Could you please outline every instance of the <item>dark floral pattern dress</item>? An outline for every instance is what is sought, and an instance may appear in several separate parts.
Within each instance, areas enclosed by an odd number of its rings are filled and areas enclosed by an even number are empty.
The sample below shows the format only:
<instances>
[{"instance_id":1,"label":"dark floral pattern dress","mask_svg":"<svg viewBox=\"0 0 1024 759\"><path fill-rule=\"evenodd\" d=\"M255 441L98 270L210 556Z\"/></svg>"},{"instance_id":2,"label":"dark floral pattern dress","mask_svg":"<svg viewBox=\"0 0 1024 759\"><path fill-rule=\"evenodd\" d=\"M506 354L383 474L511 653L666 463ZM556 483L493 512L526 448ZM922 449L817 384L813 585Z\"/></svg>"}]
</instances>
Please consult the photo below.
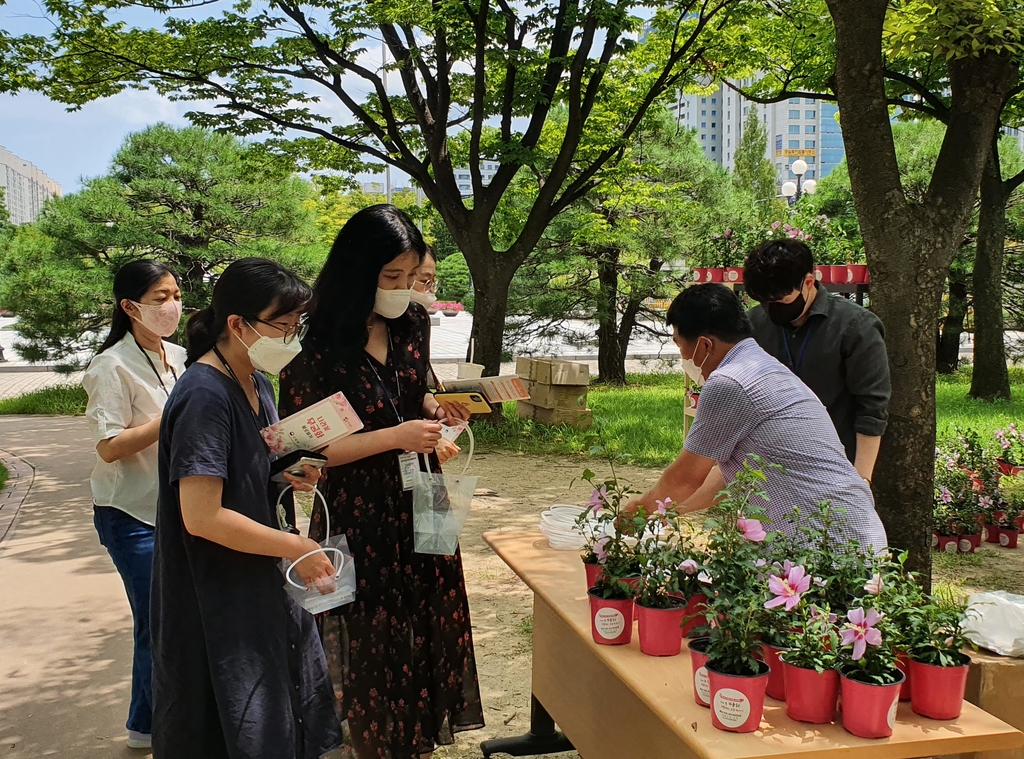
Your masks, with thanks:
<instances>
[{"instance_id":1,"label":"dark floral pattern dress","mask_svg":"<svg viewBox=\"0 0 1024 759\"><path fill-rule=\"evenodd\" d=\"M323 488L330 512L331 532L345 533L356 564L357 593L355 602L325 615L320 621L324 648L345 729L347 755L363 758L412 759L453 741L453 733L483 727L483 715L472 638L472 631L460 553L446 557L414 552L411 493L402 489L397 450L326 470ZM368 431L384 429L400 423L392 402L397 404L404 420L422 419L422 403L427 391L429 322L425 311L415 305L401 318L388 321L390 342L386 365L363 353L339 361L310 344L282 373L280 405L282 418L341 390L350 400ZM324 538L320 506L313 513L309 536L318 542ZM441 470L432 456L433 471Z\"/></svg>"}]
</instances>

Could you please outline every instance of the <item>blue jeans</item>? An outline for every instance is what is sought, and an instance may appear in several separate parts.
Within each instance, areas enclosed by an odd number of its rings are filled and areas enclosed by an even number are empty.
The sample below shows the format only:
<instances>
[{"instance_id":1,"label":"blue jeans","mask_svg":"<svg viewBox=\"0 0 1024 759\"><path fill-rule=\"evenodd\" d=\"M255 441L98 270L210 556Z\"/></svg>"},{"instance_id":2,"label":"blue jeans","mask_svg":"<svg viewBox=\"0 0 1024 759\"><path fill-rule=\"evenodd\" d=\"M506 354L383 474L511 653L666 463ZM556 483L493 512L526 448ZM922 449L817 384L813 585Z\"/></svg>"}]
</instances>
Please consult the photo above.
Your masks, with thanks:
<instances>
[{"instance_id":1,"label":"blue jeans","mask_svg":"<svg viewBox=\"0 0 1024 759\"><path fill-rule=\"evenodd\" d=\"M152 731L152 661L150 641L150 593L154 548L154 529L117 508L94 506L94 523L101 543L107 550L123 581L134 620L134 646L130 711L126 726L128 730L150 735Z\"/></svg>"}]
</instances>

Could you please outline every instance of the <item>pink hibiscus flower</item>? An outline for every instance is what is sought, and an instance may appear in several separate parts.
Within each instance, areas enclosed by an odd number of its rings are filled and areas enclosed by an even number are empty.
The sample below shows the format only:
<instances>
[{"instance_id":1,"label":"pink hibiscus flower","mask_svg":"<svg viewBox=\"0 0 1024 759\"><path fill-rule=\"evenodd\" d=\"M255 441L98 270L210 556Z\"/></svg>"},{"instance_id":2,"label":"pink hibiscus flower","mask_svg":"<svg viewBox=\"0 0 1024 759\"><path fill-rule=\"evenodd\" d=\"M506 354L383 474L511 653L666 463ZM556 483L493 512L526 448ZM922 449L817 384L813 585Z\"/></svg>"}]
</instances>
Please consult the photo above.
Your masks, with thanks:
<instances>
[{"instance_id":1,"label":"pink hibiscus flower","mask_svg":"<svg viewBox=\"0 0 1024 759\"><path fill-rule=\"evenodd\" d=\"M769 578L769 589L776 596L764 604L766 609L770 609L785 605L786 611L790 611L800 603L803 594L810 590L811 577L806 574L806 570L801 566L795 566L784 576L773 576Z\"/></svg>"},{"instance_id":2,"label":"pink hibiscus flower","mask_svg":"<svg viewBox=\"0 0 1024 759\"><path fill-rule=\"evenodd\" d=\"M761 542L765 540L767 534L759 520L753 519L739 518L737 521L737 528L742 532L743 537L754 542Z\"/></svg>"},{"instance_id":3,"label":"pink hibiscus flower","mask_svg":"<svg viewBox=\"0 0 1024 759\"><path fill-rule=\"evenodd\" d=\"M606 486L603 486L599 489L595 489L592 493L590 500L586 506L591 510L592 514L597 515L605 505L607 496L607 490Z\"/></svg>"},{"instance_id":4,"label":"pink hibiscus flower","mask_svg":"<svg viewBox=\"0 0 1024 759\"><path fill-rule=\"evenodd\" d=\"M853 646L852 660L856 661L864 657L868 645L879 646L882 641L881 632L874 627L885 616L872 608L865 612L864 608L858 608L849 611L847 615L848 623L840 632L842 646Z\"/></svg>"}]
</instances>

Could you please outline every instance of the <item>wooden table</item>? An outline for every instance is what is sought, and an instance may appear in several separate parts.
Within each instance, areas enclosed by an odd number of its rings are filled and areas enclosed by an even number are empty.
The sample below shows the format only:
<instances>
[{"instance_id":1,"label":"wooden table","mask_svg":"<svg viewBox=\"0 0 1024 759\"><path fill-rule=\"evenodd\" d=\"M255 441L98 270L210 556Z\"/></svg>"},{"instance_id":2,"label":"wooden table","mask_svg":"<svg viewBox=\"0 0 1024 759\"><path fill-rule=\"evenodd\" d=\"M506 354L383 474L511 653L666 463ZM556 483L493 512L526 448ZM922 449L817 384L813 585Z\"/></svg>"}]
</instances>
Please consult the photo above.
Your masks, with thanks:
<instances>
[{"instance_id":1,"label":"wooden table","mask_svg":"<svg viewBox=\"0 0 1024 759\"><path fill-rule=\"evenodd\" d=\"M818 726L795 722L786 716L784 704L767 698L760 731L742 736L712 728L709 710L694 704L690 661L685 649L680 656L663 658L644 656L639 649L636 633L630 646L604 646L593 643L583 566L576 552L552 550L540 531L505 531L485 533L484 539L534 592L533 645L533 694L535 701L530 735L483 743L484 756L501 751L518 757L569 749L569 740L585 759L738 759L813 754L815 759L898 759L1011 749L1024 745L1024 734L967 702L958 721L938 722L914 715L909 704L901 704L893 737L879 740L858 739L836 724ZM567 741L554 731L552 720L564 731Z\"/></svg>"}]
</instances>

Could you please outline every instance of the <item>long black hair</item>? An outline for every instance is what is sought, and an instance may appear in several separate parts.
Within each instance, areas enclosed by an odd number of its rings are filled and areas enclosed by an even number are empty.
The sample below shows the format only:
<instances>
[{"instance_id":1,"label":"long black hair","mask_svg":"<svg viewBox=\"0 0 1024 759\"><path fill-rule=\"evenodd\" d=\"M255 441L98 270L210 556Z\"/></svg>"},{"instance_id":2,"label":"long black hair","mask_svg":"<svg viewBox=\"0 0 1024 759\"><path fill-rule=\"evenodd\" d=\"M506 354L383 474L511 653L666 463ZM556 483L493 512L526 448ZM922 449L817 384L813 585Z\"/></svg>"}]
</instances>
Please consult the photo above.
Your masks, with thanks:
<instances>
[{"instance_id":1,"label":"long black hair","mask_svg":"<svg viewBox=\"0 0 1024 759\"><path fill-rule=\"evenodd\" d=\"M237 315L252 323L267 309L273 307L269 320L301 310L311 297L311 291L308 285L296 275L277 262L256 257L237 260L229 265L218 278L213 290L211 305L195 313L189 320L186 328L187 346L187 365L191 365L214 347L226 329L228 316Z\"/></svg>"},{"instance_id":2,"label":"long black hair","mask_svg":"<svg viewBox=\"0 0 1024 759\"><path fill-rule=\"evenodd\" d=\"M389 263L407 252L413 252L422 260L426 252L426 245L420 232L408 215L393 205L379 204L361 210L351 217L338 234L325 263L313 287L313 298L309 312L309 339L321 349L349 352L362 351L368 340L368 321L373 311L380 272Z\"/></svg>"},{"instance_id":3,"label":"long black hair","mask_svg":"<svg viewBox=\"0 0 1024 759\"><path fill-rule=\"evenodd\" d=\"M168 275L172 275L178 283L178 277L172 270L162 263L148 259L142 259L129 262L120 268L115 275L113 282L114 308L110 332L98 351L99 354L110 348L124 338L131 328L131 318L121 306L121 301L126 299L138 303L151 287Z\"/></svg>"}]
</instances>

